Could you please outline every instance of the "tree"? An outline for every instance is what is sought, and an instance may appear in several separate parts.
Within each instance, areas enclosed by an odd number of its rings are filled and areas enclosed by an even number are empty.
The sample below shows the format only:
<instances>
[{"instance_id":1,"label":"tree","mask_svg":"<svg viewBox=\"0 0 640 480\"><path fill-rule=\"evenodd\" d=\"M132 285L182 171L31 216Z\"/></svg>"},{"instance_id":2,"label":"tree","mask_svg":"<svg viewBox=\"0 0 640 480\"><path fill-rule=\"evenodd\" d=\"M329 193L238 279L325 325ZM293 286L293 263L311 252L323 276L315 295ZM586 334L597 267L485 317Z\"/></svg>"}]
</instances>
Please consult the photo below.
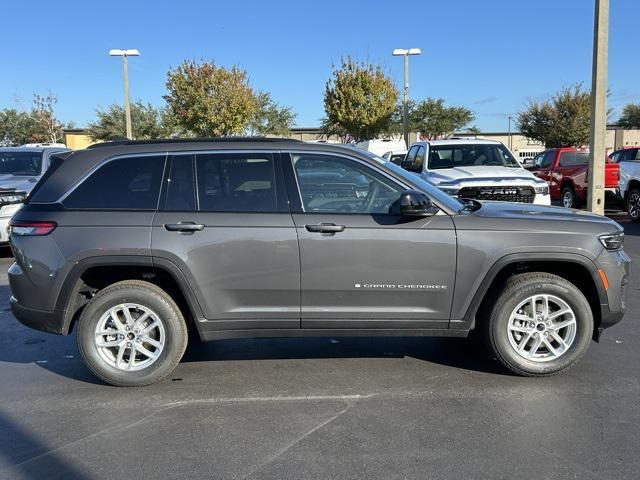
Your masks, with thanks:
<instances>
[{"instance_id":1,"label":"tree","mask_svg":"<svg viewBox=\"0 0 640 480\"><path fill-rule=\"evenodd\" d=\"M257 109L249 123L248 131L250 135L264 136L268 134L282 136L286 136L290 133L290 129L293 127L296 115L290 107L284 107L279 105L273 100L268 92L258 92L256 96Z\"/></svg>"},{"instance_id":2,"label":"tree","mask_svg":"<svg viewBox=\"0 0 640 480\"><path fill-rule=\"evenodd\" d=\"M36 120L29 112L21 111L13 108L0 110L0 145L5 146L13 146L28 143L35 141L34 134L37 133L39 128Z\"/></svg>"},{"instance_id":3,"label":"tree","mask_svg":"<svg viewBox=\"0 0 640 480\"><path fill-rule=\"evenodd\" d=\"M63 140L64 136L62 123L55 117L54 111L54 107L57 102L57 97L50 92L46 95L34 94L33 99L33 109L31 115L35 120L37 124L37 130L34 134L34 137L41 141L51 143L57 143Z\"/></svg>"},{"instance_id":4,"label":"tree","mask_svg":"<svg viewBox=\"0 0 640 480\"><path fill-rule=\"evenodd\" d=\"M591 103L590 92L582 89L582 84L576 84L572 86L567 86L547 100L543 101L530 100L524 111L519 112L517 118L517 124L521 133L529 138L540 141L545 144L547 148L572 147L585 145L589 143L590 117L590 109Z\"/></svg>"},{"instance_id":5,"label":"tree","mask_svg":"<svg viewBox=\"0 0 640 480\"><path fill-rule=\"evenodd\" d=\"M206 62L198 63L188 59L175 69L168 70L166 85L169 93L163 97L168 103L171 116L179 126L199 136L225 136L239 134L245 131L258 108L253 90L249 84L246 72L235 65L230 69L218 67L213 63Z\"/></svg>"},{"instance_id":6,"label":"tree","mask_svg":"<svg viewBox=\"0 0 640 480\"><path fill-rule=\"evenodd\" d=\"M635 104L627 104L624 108L621 116L619 120L618 119L618 124L626 128L640 128L640 103Z\"/></svg>"},{"instance_id":7,"label":"tree","mask_svg":"<svg viewBox=\"0 0 640 480\"><path fill-rule=\"evenodd\" d=\"M132 131L134 139L154 139L170 137L175 131L176 127L170 123L170 119L163 109L156 108L149 103L145 104L140 101L131 103ZM124 107L117 104L112 104L104 110L96 109L97 120L88 124L88 132L91 139L95 141L109 141L118 138L126 138L125 114Z\"/></svg>"},{"instance_id":8,"label":"tree","mask_svg":"<svg viewBox=\"0 0 640 480\"><path fill-rule=\"evenodd\" d=\"M398 97L398 93L391 79L385 75L381 68L365 62L357 62L348 57L342 60L340 68L333 68L332 77L326 83L324 101L326 120L322 122L336 131L340 130L352 136L355 141L361 141L374 138L379 134L388 130L391 118L395 110Z\"/></svg>"},{"instance_id":9,"label":"tree","mask_svg":"<svg viewBox=\"0 0 640 480\"><path fill-rule=\"evenodd\" d=\"M425 100L415 103L411 103L409 114L409 122L410 130L420 132L422 136L431 139L449 135L461 129L474 120L475 116L473 112L467 108L463 107L447 107L443 98L426 98Z\"/></svg>"}]
</instances>

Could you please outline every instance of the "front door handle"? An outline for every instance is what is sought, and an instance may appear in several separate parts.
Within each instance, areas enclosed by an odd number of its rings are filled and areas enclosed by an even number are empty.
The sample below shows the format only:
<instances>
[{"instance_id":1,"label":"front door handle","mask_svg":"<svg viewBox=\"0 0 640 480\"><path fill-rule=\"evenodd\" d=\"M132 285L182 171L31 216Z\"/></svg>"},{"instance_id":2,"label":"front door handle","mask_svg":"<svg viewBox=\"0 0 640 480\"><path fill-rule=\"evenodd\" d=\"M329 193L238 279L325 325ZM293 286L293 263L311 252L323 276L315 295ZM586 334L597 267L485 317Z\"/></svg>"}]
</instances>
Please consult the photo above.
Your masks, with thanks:
<instances>
[{"instance_id":1,"label":"front door handle","mask_svg":"<svg viewBox=\"0 0 640 480\"><path fill-rule=\"evenodd\" d=\"M197 224L193 222L179 222L175 224L164 224L164 228L168 231L183 232L193 232L200 231L204 229L204 224Z\"/></svg>"},{"instance_id":2,"label":"front door handle","mask_svg":"<svg viewBox=\"0 0 640 480\"><path fill-rule=\"evenodd\" d=\"M321 224L309 225L304 225L308 232L334 234L338 232L341 232L345 230L345 225L336 225L332 223L319 223Z\"/></svg>"}]
</instances>

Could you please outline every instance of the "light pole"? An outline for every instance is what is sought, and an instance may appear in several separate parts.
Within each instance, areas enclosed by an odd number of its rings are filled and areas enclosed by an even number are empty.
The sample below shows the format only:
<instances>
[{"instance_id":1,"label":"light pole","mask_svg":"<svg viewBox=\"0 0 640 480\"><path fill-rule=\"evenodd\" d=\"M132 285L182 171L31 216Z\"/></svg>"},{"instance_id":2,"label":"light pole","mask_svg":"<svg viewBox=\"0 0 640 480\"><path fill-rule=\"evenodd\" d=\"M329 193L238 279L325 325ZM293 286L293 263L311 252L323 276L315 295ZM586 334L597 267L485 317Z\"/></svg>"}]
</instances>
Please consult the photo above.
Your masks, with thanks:
<instances>
[{"instance_id":1,"label":"light pole","mask_svg":"<svg viewBox=\"0 0 640 480\"><path fill-rule=\"evenodd\" d=\"M409 89L408 76L408 59L410 55L420 55L422 51L418 48L412 48L408 49L394 49L392 54L395 56L404 56L404 83L403 106L403 135L407 150L409 147L409 136L408 103L408 93Z\"/></svg>"},{"instance_id":2,"label":"light pole","mask_svg":"<svg viewBox=\"0 0 640 480\"><path fill-rule=\"evenodd\" d=\"M606 108L607 74L609 7L609 0L595 0L595 7L593 54L591 100L590 145L590 155L588 171L588 209L592 212L604 215L604 178L605 162Z\"/></svg>"},{"instance_id":3,"label":"light pole","mask_svg":"<svg viewBox=\"0 0 640 480\"><path fill-rule=\"evenodd\" d=\"M121 56L123 63L124 98L126 133L127 138L132 139L132 132L131 117L129 96L128 75L128 56L139 56L140 54L137 49L112 49L108 52L110 56Z\"/></svg>"},{"instance_id":4,"label":"light pole","mask_svg":"<svg viewBox=\"0 0 640 480\"><path fill-rule=\"evenodd\" d=\"M512 150L512 145L511 126L512 117L510 114L508 117L508 146L509 150Z\"/></svg>"}]
</instances>

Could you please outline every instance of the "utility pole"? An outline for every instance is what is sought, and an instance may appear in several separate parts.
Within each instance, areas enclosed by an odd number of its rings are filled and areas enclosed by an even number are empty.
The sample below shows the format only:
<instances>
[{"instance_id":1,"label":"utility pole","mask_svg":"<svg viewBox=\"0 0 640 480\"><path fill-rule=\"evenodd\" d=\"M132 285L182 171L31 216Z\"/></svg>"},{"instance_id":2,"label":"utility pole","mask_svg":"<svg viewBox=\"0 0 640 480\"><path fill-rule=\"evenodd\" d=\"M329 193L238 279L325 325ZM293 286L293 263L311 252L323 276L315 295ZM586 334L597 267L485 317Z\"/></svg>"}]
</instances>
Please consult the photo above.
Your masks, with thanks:
<instances>
[{"instance_id":1,"label":"utility pole","mask_svg":"<svg viewBox=\"0 0 640 480\"><path fill-rule=\"evenodd\" d=\"M123 71L124 93L125 122L126 130L126 138L133 139L129 94L128 75L128 56L139 56L140 54L138 50L134 49L113 49L109 51L109 55L114 56L122 56Z\"/></svg>"},{"instance_id":2,"label":"utility pole","mask_svg":"<svg viewBox=\"0 0 640 480\"><path fill-rule=\"evenodd\" d=\"M409 49L394 49L392 54L395 56L404 56L404 78L403 101L403 136L407 150L409 147L409 127L408 110L409 88L408 72L409 64L409 55L417 55L421 54L421 50L418 48L413 48Z\"/></svg>"},{"instance_id":3,"label":"utility pole","mask_svg":"<svg viewBox=\"0 0 640 480\"><path fill-rule=\"evenodd\" d=\"M606 149L605 145L606 127L606 101L607 79L609 4L609 0L595 0L594 36L593 51L591 101L590 150L590 154L588 174L588 209L592 212L602 215L604 214L604 177Z\"/></svg>"}]
</instances>

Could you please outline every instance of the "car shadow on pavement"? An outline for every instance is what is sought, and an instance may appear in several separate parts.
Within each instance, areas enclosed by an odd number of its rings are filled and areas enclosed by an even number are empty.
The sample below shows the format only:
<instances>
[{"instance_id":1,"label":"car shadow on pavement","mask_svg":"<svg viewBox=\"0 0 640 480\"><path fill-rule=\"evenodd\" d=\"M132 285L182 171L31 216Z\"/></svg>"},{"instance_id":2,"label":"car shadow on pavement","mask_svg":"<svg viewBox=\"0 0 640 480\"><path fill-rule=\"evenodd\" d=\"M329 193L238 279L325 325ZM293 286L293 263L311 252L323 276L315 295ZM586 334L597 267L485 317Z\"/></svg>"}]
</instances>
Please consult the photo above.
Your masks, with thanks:
<instances>
[{"instance_id":1,"label":"car shadow on pavement","mask_svg":"<svg viewBox=\"0 0 640 480\"><path fill-rule=\"evenodd\" d=\"M306 337L297 338L245 339L221 340L210 342L190 342L182 361L189 362L256 360L319 359L360 358L401 358L408 357L427 362L467 370L503 375L510 375L506 370L502 369L481 344L474 338L398 337Z\"/></svg>"},{"instance_id":2,"label":"car shadow on pavement","mask_svg":"<svg viewBox=\"0 0 640 480\"><path fill-rule=\"evenodd\" d=\"M4 457L4 462L7 466L4 470L0 468L0 478L14 478L14 475L19 478L39 480L43 478L54 479L72 479L76 480L89 478L60 456L50 447L45 444L34 435L21 426L4 412L0 411L0 456ZM4 477L5 472L8 476Z\"/></svg>"}]
</instances>

